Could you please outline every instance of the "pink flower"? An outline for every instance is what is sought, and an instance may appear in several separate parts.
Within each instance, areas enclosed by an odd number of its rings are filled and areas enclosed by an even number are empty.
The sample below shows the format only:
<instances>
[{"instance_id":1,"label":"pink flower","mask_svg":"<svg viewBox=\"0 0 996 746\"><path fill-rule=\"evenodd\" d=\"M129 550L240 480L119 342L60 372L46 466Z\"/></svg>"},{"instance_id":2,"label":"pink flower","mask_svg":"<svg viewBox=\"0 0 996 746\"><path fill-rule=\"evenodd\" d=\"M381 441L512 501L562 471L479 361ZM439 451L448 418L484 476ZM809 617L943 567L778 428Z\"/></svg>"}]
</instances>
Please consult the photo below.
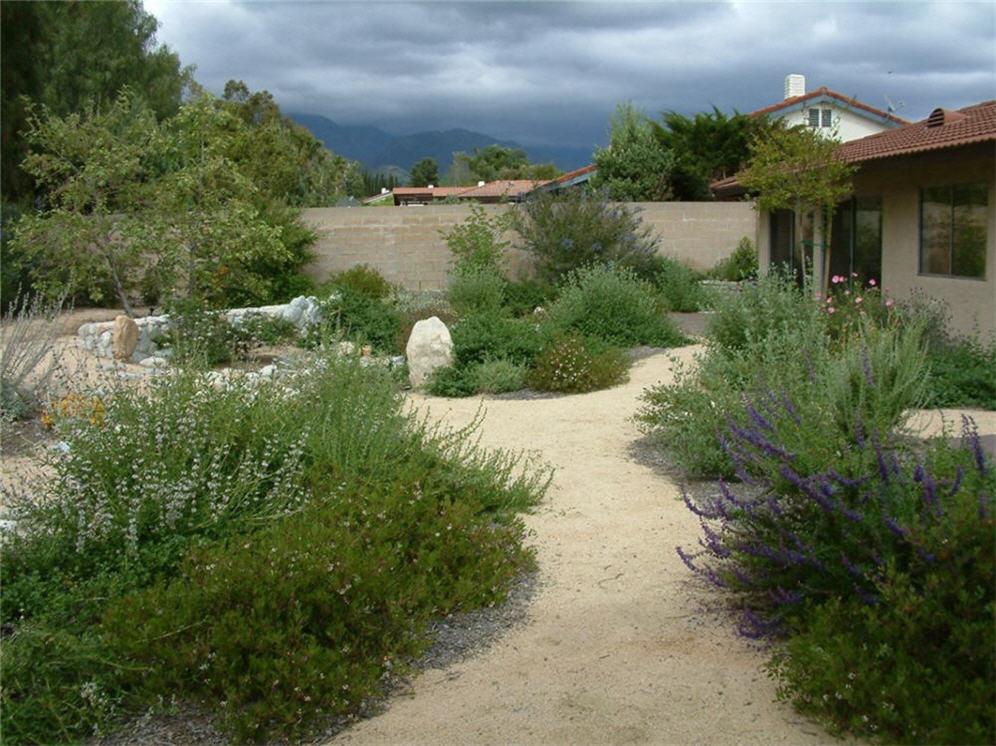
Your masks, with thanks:
<instances>
[{"instance_id":1,"label":"pink flower","mask_svg":"<svg viewBox=\"0 0 996 746\"><path fill-rule=\"evenodd\" d=\"M854 271L852 271L851 276L854 277L858 277L858 273Z\"/></svg>"},{"instance_id":2,"label":"pink flower","mask_svg":"<svg viewBox=\"0 0 996 746\"><path fill-rule=\"evenodd\" d=\"M849 290L845 290L844 294L845 296L849 296Z\"/></svg>"},{"instance_id":3,"label":"pink flower","mask_svg":"<svg viewBox=\"0 0 996 746\"><path fill-rule=\"evenodd\" d=\"M816 293L815 295L815 299L820 300L822 296L821 297L821 293Z\"/></svg>"},{"instance_id":4,"label":"pink flower","mask_svg":"<svg viewBox=\"0 0 996 746\"><path fill-rule=\"evenodd\" d=\"M854 301L856 305L857 304L860 304L862 301L863 300L861 296L857 296Z\"/></svg>"},{"instance_id":5,"label":"pink flower","mask_svg":"<svg viewBox=\"0 0 996 746\"><path fill-rule=\"evenodd\" d=\"M888 298L885 302L885 306L887 307L891 307L894 305L894 301L892 298Z\"/></svg>"},{"instance_id":6,"label":"pink flower","mask_svg":"<svg viewBox=\"0 0 996 746\"><path fill-rule=\"evenodd\" d=\"M873 287L876 285L876 281L873 277L872 279L870 279L868 284Z\"/></svg>"},{"instance_id":7,"label":"pink flower","mask_svg":"<svg viewBox=\"0 0 996 746\"><path fill-rule=\"evenodd\" d=\"M832 283L836 284L842 282L844 278L841 277L835 274L832 278Z\"/></svg>"},{"instance_id":8,"label":"pink flower","mask_svg":"<svg viewBox=\"0 0 996 746\"><path fill-rule=\"evenodd\" d=\"M830 305L833 301L833 297L832 296L828 296L825 302Z\"/></svg>"},{"instance_id":9,"label":"pink flower","mask_svg":"<svg viewBox=\"0 0 996 746\"><path fill-rule=\"evenodd\" d=\"M831 314L835 313L835 308L831 306L831 307L828 308L828 313Z\"/></svg>"}]
</instances>

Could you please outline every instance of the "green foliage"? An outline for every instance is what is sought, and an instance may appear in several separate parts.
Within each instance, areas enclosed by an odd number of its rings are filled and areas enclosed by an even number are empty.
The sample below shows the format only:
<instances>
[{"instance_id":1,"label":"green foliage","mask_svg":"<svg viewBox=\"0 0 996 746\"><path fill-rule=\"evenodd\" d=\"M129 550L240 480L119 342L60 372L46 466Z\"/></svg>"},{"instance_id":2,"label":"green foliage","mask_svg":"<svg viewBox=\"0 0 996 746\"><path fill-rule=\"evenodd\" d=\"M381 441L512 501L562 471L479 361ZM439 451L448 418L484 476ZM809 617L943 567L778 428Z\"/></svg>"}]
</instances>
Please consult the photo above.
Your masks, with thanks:
<instances>
[{"instance_id":1,"label":"green foliage","mask_svg":"<svg viewBox=\"0 0 996 746\"><path fill-rule=\"evenodd\" d=\"M454 397L463 397L478 394L494 394L522 390L525 386L528 368L524 363L503 359L469 363L460 367L446 366L436 369L429 380L427 388L429 392L437 396Z\"/></svg>"},{"instance_id":2,"label":"green foliage","mask_svg":"<svg viewBox=\"0 0 996 746\"><path fill-rule=\"evenodd\" d=\"M693 369L679 370L673 382L648 389L638 418L645 430L661 442L670 458L691 474L732 476L734 464L715 437L730 417L740 425L747 423L740 402L745 393L754 396L772 387L803 407L814 406L820 415L811 419L830 430L812 433L813 443L823 442L831 451L836 438L851 438L857 415L866 426L889 432L903 423L903 412L924 402L926 378L921 323L900 325L856 312L850 323L836 327L829 321L837 317L787 280L768 276L753 287L719 300L709 322L707 350Z\"/></svg>"},{"instance_id":3,"label":"green foliage","mask_svg":"<svg viewBox=\"0 0 996 746\"><path fill-rule=\"evenodd\" d=\"M534 255L537 271L542 280L555 283L576 269L592 264L619 263L639 269L645 267L655 254L658 241L650 229L642 226L637 211L631 207L609 203L603 194L574 190L561 193L547 192L538 194L525 203L515 215L514 227L522 238L525 249Z\"/></svg>"},{"instance_id":4,"label":"green foliage","mask_svg":"<svg viewBox=\"0 0 996 746\"><path fill-rule=\"evenodd\" d=\"M28 118L24 103L28 99L44 106L56 116L63 117L95 107L100 110L111 105L123 87L137 91L159 120L174 115L180 103L182 92L190 76L190 69L181 69L178 56L163 45L155 44L156 19L144 11L140 1L111 3L10 3L4 5L0 70L2 77L0 119L4 146L2 156L3 201L26 202L32 195L31 184L17 166L30 149L22 133Z\"/></svg>"},{"instance_id":5,"label":"green foliage","mask_svg":"<svg viewBox=\"0 0 996 746\"><path fill-rule=\"evenodd\" d=\"M624 352L598 339L586 338L580 334L570 332L554 336L541 350L526 378L528 385L535 390L568 393L583 393L610 387L626 380L629 362Z\"/></svg>"},{"instance_id":6,"label":"green foliage","mask_svg":"<svg viewBox=\"0 0 996 746\"><path fill-rule=\"evenodd\" d=\"M498 180L515 180L522 179L545 180L556 178L560 173L553 164L531 164L525 150L492 144L482 148L475 148L472 154L460 152L454 154L454 159L451 171L453 176L463 171L471 181L481 180L487 182Z\"/></svg>"},{"instance_id":7,"label":"green foliage","mask_svg":"<svg viewBox=\"0 0 996 746\"><path fill-rule=\"evenodd\" d=\"M455 312L460 315L501 314L505 303L505 292L508 282L501 273L492 268L468 268L450 273L446 291L449 302Z\"/></svg>"},{"instance_id":8,"label":"green foliage","mask_svg":"<svg viewBox=\"0 0 996 746\"><path fill-rule=\"evenodd\" d=\"M757 251L751 240L745 236L741 239L733 253L729 256L719 261L706 275L712 279L733 282L756 279L758 274L758 256Z\"/></svg>"},{"instance_id":9,"label":"green foliage","mask_svg":"<svg viewBox=\"0 0 996 746\"><path fill-rule=\"evenodd\" d=\"M15 630L5 642L1 716L5 737L27 742L69 741L172 696L219 707L234 736L259 738L303 733L320 709L342 711L375 688L388 666L424 645L417 636L430 614L500 600L510 578L530 562L520 546L522 528L512 515L538 501L550 475L511 453L480 451L473 436L480 420L455 433L433 427L409 414L389 373L350 361L321 356L280 382L244 385L236 379L216 388L195 372L180 371L152 380L143 392L125 386L102 392L100 417L67 415L56 424L69 452L53 461L54 480L38 487L37 499L11 503L19 529L0 546L4 571L3 622Z\"/></svg>"},{"instance_id":10,"label":"green foliage","mask_svg":"<svg viewBox=\"0 0 996 746\"><path fill-rule=\"evenodd\" d=\"M176 300L167 304L167 313L171 316L172 326L166 341L172 351L173 358L177 363L208 368L244 357L248 349L248 339L218 311L205 308L202 304L195 301Z\"/></svg>"},{"instance_id":11,"label":"green foliage","mask_svg":"<svg viewBox=\"0 0 996 746\"><path fill-rule=\"evenodd\" d=\"M684 338L667 316L663 300L652 285L637 278L633 271L625 267L595 265L575 272L562 287L558 298L547 310L542 322L544 329L559 332L574 331L586 337L595 337L617 347L644 345L667 347L681 344Z\"/></svg>"},{"instance_id":12,"label":"green foliage","mask_svg":"<svg viewBox=\"0 0 996 746\"><path fill-rule=\"evenodd\" d=\"M836 155L839 144L836 140L824 137L814 130L801 126L791 128L774 127L759 133L752 143L750 161L737 177L746 190L755 195L757 208L761 210L791 209L798 214L807 211L819 213L824 221L824 243L823 264L821 268L813 267L814 278L823 277L823 291L829 288L829 275L832 217L837 205L852 193L851 178L857 168L854 164L838 159Z\"/></svg>"},{"instance_id":13,"label":"green foliage","mask_svg":"<svg viewBox=\"0 0 996 746\"><path fill-rule=\"evenodd\" d=\"M595 188L604 190L609 199L622 202L631 201L662 201L672 197L668 184L670 173L674 166L674 156L658 142L650 121L630 104L619 104L611 121L608 148L597 148L593 156L597 169L590 183Z\"/></svg>"},{"instance_id":14,"label":"green foliage","mask_svg":"<svg viewBox=\"0 0 996 746\"><path fill-rule=\"evenodd\" d=\"M772 127L768 117L751 118L735 111L731 117L723 114L715 105L710 113L697 113L692 119L671 110L662 114L662 123L651 122L655 138L663 150L671 154L674 163L667 178L670 198L679 201L699 201L712 199L710 185L712 181L734 175L748 159L752 140Z\"/></svg>"},{"instance_id":15,"label":"green foliage","mask_svg":"<svg viewBox=\"0 0 996 746\"><path fill-rule=\"evenodd\" d=\"M537 308L544 308L557 297L557 286L542 280L533 278L525 278L515 281L510 281L505 284L504 297L505 307L513 317L521 317L533 314Z\"/></svg>"},{"instance_id":16,"label":"green foliage","mask_svg":"<svg viewBox=\"0 0 996 746\"><path fill-rule=\"evenodd\" d=\"M928 347L927 354L930 373L927 402L929 407L979 407L996 411L996 339L991 339L986 344L977 337L964 337L951 339L940 344Z\"/></svg>"},{"instance_id":17,"label":"green foliage","mask_svg":"<svg viewBox=\"0 0 996 746\"><path fill-rule=\"evenodd\" d=\"M337 274L332 280L332 286L347 290L351 290L378 299L388 298L395 288L383 275L379 270L366 264L358 264Z\"/></svg>"},{"instance_id":18,"label":"green foliage","mask_svg":"<svg viewBox=\"0 0 996 746\"><path fill-rule=\"evenodd\" d=\"M399 335L402 329L403 318L388 298L372 296L365 291L346 287L334 293L320 303L324 321L305 329L304 344L310 348L345 340L359 344L369 344L377 353L396 354L401 351L399 347Z\"/></svg>"},{"instance_id":19,"label":"green foliage","mask_svg":"<svg viewBox=\"0 0 996 746\"><path fill-rule=\"evenodd\" d=\"M455 265L453 271L458 273L468 270L491 269L503 272L507 267L507 259L505 253L511 242L503 238L506 233L513 225L513 214L507 211L489 216L484 207L476 204L470 206L470 216L442 235L455 259Z\"/></svg>"},{"instance_id":20,"label":"green foliage","mask_svg":"<svg viewBox=\"0 0 996 746\"><path fill-rule=\"evenodd\" d=\"M527 320L514 319L498 314L476 314L461 319L453 325L451 332L455 362L459 366L491 360L505 359L517 363L529 363L540 348L541 341L536 325Z\"/></svg>"},{"instance_id":21,"label":"green foliage","mask_svg":"<svg viewBox=\"0 0 996 746\"><path fill-rule=\"evenodd\" d=\"M414 164L411 170L411 185L415 187L425 187L431 184L436 185L440 183L438 165L435 159L430 157L426 157Z\"/></svg>"},{"instance_id":22,"label":"green foliage","mask_svg":"<svg viewBox=\"0 0 996 746\"><path fill-rule=\"evenodd\" d=\"M660 292L669 310L679 312L692 312L699 311L705 305L706 297L701 285L699 274L682 262L666 256L656 255L639 272L639 276L653 284Z\"/></svg>"},{"instance_id":23,"label":"green foliage","mask_svg":"<svg viewBox=\"0 0 996 746\"><path fill-rule=\"evenodd\" d=\"M528 563L528 555L519 548L522 531L518 525L492 527L469 489L453 494L451 484L423 482L414 473L402 482L342 490L330 501L312 507L256 534L191 552L176 579L111 603L104 617L106 629L126 659L152 668L136 680L150 695L175 690L221 702L227 725L239 740L260 740L275 731L298 738L318 716L348 712L379 691L382 677L403 669L404 662L425 648L424 625L431 614L500 601L504 588Z\"/></svg>"}]
</instances>

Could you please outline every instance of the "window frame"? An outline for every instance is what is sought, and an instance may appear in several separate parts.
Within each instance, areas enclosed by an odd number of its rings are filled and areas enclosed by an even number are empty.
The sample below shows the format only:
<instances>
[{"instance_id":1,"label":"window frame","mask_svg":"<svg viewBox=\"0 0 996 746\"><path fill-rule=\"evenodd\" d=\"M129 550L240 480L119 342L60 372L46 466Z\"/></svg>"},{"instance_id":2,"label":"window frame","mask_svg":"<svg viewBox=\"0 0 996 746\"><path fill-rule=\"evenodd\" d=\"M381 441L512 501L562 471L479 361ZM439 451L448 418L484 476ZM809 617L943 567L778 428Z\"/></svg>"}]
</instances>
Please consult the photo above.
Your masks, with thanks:
<instances>
[{"instance_id":1,"label":"window frame","mask_svg":"<svg viewBox=\"0 0 996 746\"><path fill-rule=\"evenodd\" d=\"M982 225L985 232L982 245L982 273L978 275L954 274L957 236L955 213L957 208L956 195L959 188L982 188L985 195L984 209L987 215L990 204L990 191L988 183L984 181L965 181L950 183L920 186L918 192L918 276L943 278L947 279L985 281L992 270L988 265L988 249L990 228L988 216ZM931 199L934 204L942 204L946 211L946 230L948 246L946 250L948 272L930 272L925 269L926 248L925 212L926 196L928 191L936 192L945 189L947 201L943 203Z\"/></svg>"}]
</instances>

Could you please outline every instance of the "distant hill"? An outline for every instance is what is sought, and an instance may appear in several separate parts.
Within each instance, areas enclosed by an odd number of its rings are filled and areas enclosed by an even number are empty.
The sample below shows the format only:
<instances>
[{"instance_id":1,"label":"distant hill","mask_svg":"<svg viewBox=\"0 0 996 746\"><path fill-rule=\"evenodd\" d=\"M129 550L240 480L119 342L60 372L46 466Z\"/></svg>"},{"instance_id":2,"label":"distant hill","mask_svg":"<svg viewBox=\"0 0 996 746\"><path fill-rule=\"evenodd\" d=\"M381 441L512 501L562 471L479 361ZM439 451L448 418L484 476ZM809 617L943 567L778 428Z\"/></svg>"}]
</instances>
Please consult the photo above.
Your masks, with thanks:
<instances>
[{"instance_id":1,"label":"distant hill","mask_svg":"<svg viewBox=\"0 0 996 746\"><path fill-rule=\"evenodd\" d=\"M593 149L565 146L523 146L515 142L463 129L420 132L408 135L393 136L376 127L363 125L343 126L323 116L305 113L288 113L289 118L306 128L332 152L359 162L373 172L393 166L409 171L414 164L425 157L432 157L438 163L441 175L449 168L454 152L472 152L474 148L482 148L491 144L524 149L533 163L554 162L560 170L568 171L589 164Z\"/></svg>"}]
</instances>

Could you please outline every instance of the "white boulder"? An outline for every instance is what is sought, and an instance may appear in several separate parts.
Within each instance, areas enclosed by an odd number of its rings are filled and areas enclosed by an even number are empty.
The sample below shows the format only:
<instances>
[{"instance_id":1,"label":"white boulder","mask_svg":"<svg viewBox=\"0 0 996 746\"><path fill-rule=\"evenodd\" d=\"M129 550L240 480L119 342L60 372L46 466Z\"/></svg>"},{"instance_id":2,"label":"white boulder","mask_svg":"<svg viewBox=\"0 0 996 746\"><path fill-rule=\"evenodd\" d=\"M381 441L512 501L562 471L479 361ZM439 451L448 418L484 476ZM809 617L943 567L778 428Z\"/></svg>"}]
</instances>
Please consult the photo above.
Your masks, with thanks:
<instances>
[{"instance_id":1,"label":"white boulder","mask_svg":"<svg viewBox=\"0 0 996 746\"><path fill-rule=\"evenodd\" d=\"M411 333L406 348L410 380L414 389L423 387L431 373L438 368L451 365L453 361L453 345L450 333L446 325L437 317L417 321Z\"/></svg>"}]
</instances>

